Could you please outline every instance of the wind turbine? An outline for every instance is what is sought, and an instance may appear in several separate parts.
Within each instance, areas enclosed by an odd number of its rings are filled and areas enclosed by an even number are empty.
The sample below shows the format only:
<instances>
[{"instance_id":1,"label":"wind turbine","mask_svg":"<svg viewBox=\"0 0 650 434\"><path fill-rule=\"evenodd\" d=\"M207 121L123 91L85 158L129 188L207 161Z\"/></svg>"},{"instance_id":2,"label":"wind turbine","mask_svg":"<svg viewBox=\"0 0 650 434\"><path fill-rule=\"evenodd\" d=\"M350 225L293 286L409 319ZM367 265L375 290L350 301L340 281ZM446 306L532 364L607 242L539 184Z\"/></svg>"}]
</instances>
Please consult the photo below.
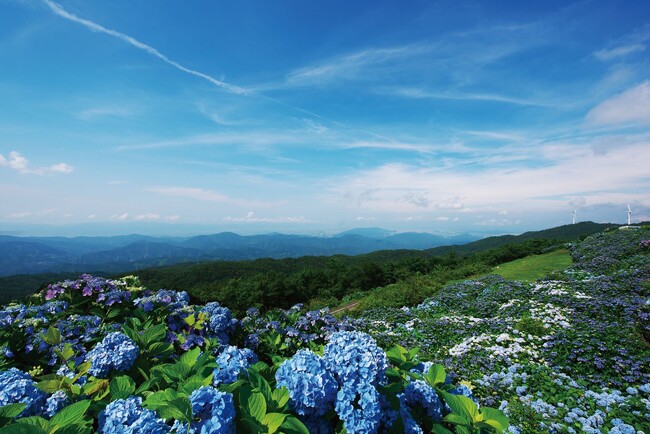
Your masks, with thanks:
<instances>
[{"instance_id":1,"label":"wind turbine","mask_svg":"<svg viewBox=\"0 0 650 434\"><path fill-rule=\"evenodd\" d=\"M576 222L576 215L577 211L575 208L572 212L573 218L573 224L577 223Z\"/></svg>"},{"instance_id":2,"label":"wind turbine","mask_svg":"<svg viewBox=\"0 0 650 434\"><path fill-rule=\"evenodd\" d=\"M630 207L628 203L627 205L628 210L627 215L627 225L630 226L631 224L631 216L632 212Z\"/></svg>"}]
</instances>

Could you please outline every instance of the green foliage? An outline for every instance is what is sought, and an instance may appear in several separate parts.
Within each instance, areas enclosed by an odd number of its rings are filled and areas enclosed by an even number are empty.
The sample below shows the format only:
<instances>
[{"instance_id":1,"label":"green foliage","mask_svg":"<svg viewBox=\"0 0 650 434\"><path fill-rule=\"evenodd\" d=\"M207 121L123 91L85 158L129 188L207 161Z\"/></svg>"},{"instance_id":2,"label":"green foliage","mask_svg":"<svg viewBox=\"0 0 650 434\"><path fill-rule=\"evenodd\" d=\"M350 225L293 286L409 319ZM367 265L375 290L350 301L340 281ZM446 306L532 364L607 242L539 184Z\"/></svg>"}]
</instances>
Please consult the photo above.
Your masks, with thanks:
<instances>
[{"instance_id":1,"label":"green foliage","mask_svg":"<svg viewBox=\"0 0 650 434\"><path fill-rule=\"evenodd\" d=\"M527 257L502 264L492 270L493 273L500 275L507 279L514 280L529 281L533 281L546 276L553 272L567 269L572 263L572 259L567 249L561 249L545 254L527 256Z\"/></svg>"}]
</instances>

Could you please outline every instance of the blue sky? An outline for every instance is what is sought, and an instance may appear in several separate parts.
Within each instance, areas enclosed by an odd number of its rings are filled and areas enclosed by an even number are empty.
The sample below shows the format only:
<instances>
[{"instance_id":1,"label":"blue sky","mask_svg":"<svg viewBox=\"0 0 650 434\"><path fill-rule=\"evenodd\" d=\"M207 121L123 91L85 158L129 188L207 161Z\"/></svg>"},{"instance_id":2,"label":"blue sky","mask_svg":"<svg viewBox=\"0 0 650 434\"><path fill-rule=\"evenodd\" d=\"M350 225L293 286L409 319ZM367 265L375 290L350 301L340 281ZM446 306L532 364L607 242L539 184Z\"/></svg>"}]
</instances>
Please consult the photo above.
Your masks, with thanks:
<instances>
[{"instance_id":1,"label":"blue sky","mask_svg":"<svg viewBox=\"0 0 650 434\"><path fill-rule=\"evenodd\" d=\"M301 2L297 1L162 1L0 0L0 224L8 228L21 224L110 224L122 231L155 223L156 230L198 227L208 231L316 233L362 226L449 233L469 231L518 232L570 223L572 210L577 209L578 220L626 222L626 203L632 207L634 221L650 219L650 7L648 1L354 1Z\"/></svg>"}]
</instances>

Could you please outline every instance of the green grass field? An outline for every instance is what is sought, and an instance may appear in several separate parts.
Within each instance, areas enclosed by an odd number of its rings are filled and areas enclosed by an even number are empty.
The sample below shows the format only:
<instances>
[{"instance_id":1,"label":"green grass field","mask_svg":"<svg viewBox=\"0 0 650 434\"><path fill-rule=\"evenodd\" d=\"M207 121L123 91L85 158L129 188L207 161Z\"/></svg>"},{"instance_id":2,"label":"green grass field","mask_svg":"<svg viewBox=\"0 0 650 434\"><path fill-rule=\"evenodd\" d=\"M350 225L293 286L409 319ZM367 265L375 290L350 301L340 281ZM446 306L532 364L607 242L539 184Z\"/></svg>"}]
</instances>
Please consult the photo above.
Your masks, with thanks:
<instances>
[{"instance_id":1,"label":"green grass field","mask_svg":"<svg viewBox=\"0 0 650 434\"><path fill-rule=\"evenodd\" d=\"M542 278L554 271L559 271L567 269L572 263L572 259L567 249L561 249L546 254L538 255L533 255L520 259L499 265L493 269L492 273L500 275L507 279L513 280L532 281Z\"/></svg>"}]
</instances>

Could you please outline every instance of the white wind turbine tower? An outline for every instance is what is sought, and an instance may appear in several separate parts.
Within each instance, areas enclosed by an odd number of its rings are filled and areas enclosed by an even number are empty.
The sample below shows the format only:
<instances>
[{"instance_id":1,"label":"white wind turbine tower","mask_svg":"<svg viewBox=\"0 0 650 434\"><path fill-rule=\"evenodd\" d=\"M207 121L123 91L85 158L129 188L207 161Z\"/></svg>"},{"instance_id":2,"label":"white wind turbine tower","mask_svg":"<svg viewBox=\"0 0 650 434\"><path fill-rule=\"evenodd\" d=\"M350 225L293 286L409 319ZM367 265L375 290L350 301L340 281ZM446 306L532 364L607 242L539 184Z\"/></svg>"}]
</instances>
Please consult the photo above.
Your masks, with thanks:
<instances>
[{"instance_id":1,"label":"white wind turbine tower","mask_svg":"<svg viewBox=\"0 0 650 434\"><path fill-rule=\"evenodd\" d=\"M573 224L577 223L576 222L576 215L577 211L575 208L572 212L573 220Z\"/></svg>"},{"instance_id":2,"label":"white wind turbine tower","mask_svg":"<svg viewBox=\"0 0 650 434\"><path fill-rule=\"evenodd\" d=\"M631 216L632 212L630 207L628 203L627 205L628 210L627 215L627 225L630 226L631 224Z\"/></svg>"}]
</instances>

